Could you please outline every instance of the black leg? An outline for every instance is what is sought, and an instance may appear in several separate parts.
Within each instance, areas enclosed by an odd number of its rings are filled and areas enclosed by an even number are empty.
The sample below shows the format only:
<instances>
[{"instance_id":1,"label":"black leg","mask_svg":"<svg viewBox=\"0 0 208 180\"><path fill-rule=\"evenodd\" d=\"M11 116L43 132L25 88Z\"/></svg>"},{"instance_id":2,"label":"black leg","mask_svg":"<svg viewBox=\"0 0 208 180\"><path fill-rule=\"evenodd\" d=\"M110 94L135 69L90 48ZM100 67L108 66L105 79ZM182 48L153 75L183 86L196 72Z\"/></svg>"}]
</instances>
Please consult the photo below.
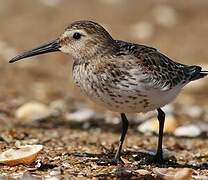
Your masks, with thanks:
<instances>
[{"instance_id":1,"label":"black leg","mask_svg":"<svg viewBox=\"0 0 208 180\"><path fill-rule=\"evenodd\" d=\"M117 163L120 162L121 162L121 161L120 157L123 143L128 129L128 120L125 114L123 113L121 113L122 127L121 131L121 135L119 143L119 146L116 153L114 158Z\"/></svg>"},{"instance_id":2,"label":"black leg","mask_svg":"<svg viewBox=\"0 0 208 180\"><path fill-rule=\"evenodd\" d=\"M159 109L158 107L157 112L158 110L158 114L157 118L158 116L159 126L159 134L158 143L157 152L155 156L155 160L158 162L162 162L163 160L163 156L162 145L163 137L163 133L165 118L165 114L160 107Z\"/></svg>"}]
</instances>

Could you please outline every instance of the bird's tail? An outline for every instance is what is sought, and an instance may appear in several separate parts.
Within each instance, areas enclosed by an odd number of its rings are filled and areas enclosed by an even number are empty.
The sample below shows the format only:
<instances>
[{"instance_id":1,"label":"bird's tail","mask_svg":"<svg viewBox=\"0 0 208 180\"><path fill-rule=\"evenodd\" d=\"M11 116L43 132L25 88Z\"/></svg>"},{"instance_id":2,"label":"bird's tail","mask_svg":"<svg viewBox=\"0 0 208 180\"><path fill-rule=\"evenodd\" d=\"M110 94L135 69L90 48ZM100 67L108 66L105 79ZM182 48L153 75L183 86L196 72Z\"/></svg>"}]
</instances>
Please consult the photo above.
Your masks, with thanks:
<instances>
[{"instance_id":1,"label":"bird's tail","mask_svg":"<svg viewBox=\"0 0 208 180\"><path fill-rule=\"evenodd\" d=\"M208 75L208 71L201 70L203 69L199 66L189 66L188 70L189 68L190 81L191 81L203 78Z\"/></svg>"}]
</instances>

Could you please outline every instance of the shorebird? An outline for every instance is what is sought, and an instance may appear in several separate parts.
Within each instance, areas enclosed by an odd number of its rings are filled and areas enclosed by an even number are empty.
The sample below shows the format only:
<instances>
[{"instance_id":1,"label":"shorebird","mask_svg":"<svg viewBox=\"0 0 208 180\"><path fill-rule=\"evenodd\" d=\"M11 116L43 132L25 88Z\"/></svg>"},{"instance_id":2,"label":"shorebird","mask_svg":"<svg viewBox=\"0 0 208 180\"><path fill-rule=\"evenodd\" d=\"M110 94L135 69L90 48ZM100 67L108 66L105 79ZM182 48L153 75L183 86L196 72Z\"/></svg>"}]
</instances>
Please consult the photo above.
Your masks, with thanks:
<instances>
[{"instance_id":1,"label":"shorebird","mask_svg":"<svg viewBox=\"0 0 208 180\"><path fill-rule=\"evenodd\" d=\"M85 20L74 22L68 26L60 37L44 45L22 53L13 58L8 62L12 63L24 58L47 53L59 51L71 55L74 60L72 73L74 82L78 85L83 93L96 103L103 106L112 111L120 113L122 125L121 134L118 148L113 160L117 163L121 162L121 155L122 147L128 128L128 120L125 114L129 112L133 113L146 112L154 110L158 111L159 133L157 151L153 159L157 162L163 162L163 153L162 149L163 131L165 118L165 114L161 108L162 107L174 100L184 86L190 82L205 77L208 73L208 71L202 71L201 66L191 65L187 65L175 62L154 48L143 45L113 39L113 37L100 25L94 22Z\"/></svg>"}]
</instances>

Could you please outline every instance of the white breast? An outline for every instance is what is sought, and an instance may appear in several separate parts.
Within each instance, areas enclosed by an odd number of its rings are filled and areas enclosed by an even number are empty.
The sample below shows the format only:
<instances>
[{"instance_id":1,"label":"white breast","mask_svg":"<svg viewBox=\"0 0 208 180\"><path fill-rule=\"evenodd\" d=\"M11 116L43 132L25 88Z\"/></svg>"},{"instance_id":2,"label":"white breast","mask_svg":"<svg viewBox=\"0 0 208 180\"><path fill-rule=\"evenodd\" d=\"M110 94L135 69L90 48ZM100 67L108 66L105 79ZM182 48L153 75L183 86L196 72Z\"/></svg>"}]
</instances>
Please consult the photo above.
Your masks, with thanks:
<instances>
[{"instance_id":1,"label":"white breast","mask_svg":"<svg viewBox=\"0 0 208 180\"><path fill-rule=\"evenodd\" d=\"M75 82L80 88L83 93L93 101L98 104L105 107L111 111L122 112L132 112L134 113L151 111L158 108L163 106L171 102L177 95L185 84L176 86L172 89L168 90L149 88L147 89L145 84L139 81L144 78L141 74L137 74L135 79L129 79L128 77L124 77L124 79L116 83L111 83L108 81L109 77L107 73L98 75L94 75L92 71L86 71L84 65L80 65L73 68L73 78Z\"/></svg>"}]
</instances>

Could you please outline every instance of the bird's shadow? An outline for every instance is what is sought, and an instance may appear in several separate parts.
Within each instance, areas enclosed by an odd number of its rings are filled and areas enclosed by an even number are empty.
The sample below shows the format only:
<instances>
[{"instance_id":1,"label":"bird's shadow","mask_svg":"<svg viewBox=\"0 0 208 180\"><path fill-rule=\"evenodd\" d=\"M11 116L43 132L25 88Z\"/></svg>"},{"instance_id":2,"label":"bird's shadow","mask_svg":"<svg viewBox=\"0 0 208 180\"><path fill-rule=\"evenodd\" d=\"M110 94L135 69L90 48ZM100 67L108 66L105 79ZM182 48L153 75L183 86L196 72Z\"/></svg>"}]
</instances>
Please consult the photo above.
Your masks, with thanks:
<instances>
[{"instance_id":1,"label":"bird's shadow","mask_svg":"<svg viewBox=\"0 0 208 180\"><path fill-rule=\"evenodd\" d=\"M182 164L178 163L176 157L171 157L167 159L164 159L164 161L159 163L154 161L153 162L154 156L151 154L146 152L134 151L125 151L122 156L123 157L126 159L128 159L128 163L133 163L133 161L135 165L142 169L150 165L153 167L168 168L168 167L179 168L191 168L196 170L199 169L201 170L208 169L208 163L194 164ZM85 158L86 159L82 162L85 163L86 161L90 162L89 161L96 163L97 163L97 165L105 166L112 165L117 165L113 163L111 163L115 153L114 152L102 153L99 154L82 152L71 152L73 153L68 153L69 156L72 156L81 158ZM125 164L121 164L119 165L123 165Z\"/></svg>"}]
</instances>

